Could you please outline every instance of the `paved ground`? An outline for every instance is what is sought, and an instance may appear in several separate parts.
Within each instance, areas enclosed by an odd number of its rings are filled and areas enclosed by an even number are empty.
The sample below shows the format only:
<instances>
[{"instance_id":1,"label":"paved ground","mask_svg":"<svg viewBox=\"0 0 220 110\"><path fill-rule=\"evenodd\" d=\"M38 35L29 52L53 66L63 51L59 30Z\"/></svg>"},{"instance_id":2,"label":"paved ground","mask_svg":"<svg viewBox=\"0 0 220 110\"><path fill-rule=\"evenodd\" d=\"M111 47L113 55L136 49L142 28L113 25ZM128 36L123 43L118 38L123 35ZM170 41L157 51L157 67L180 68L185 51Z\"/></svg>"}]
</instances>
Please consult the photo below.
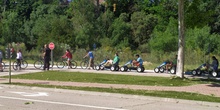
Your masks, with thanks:
<instances>
[{"instance_id":1,"label":"paved ground","mask_svg":"<svg viewBox=\"0 0 220 110\"><path fill-rule=\"evenodd\" d=\"M10 80L13 82L23 83L38 84L57 85L69 86L86 87L92 87L111 88L124 88L138 90L149 90L168 91L179 91L190 92L199 93L207 95L213 95L219 97L220 97L220 85L212 84L201 84L189 86L179 87L173 87L155 86L151 86L133 85L115 84L109 84L91 83L87 83L73 82L69 82L51 81L33 80L15 79ZM87 72L99 73L112 74L119 74L134 75L153 76L158 76L169 77L174 75L168 74L156 74L151 70L145 71L145 73L139 73L141 74L134 72L120 72L102 71L91 70L73 69L62 69L62 71L68 71ZM33 72L33 70L23 70L16 72L12 72L12 75L18 74L29 73ZM8 82L8 79L6 79L0 78L0 83L3 83ZM186 75L186 77L191 77L191 75ZM36 70L36 72L42 71L40 70ZM56 70L55 68L54 70Z\"/></svg>"}]
</instances>

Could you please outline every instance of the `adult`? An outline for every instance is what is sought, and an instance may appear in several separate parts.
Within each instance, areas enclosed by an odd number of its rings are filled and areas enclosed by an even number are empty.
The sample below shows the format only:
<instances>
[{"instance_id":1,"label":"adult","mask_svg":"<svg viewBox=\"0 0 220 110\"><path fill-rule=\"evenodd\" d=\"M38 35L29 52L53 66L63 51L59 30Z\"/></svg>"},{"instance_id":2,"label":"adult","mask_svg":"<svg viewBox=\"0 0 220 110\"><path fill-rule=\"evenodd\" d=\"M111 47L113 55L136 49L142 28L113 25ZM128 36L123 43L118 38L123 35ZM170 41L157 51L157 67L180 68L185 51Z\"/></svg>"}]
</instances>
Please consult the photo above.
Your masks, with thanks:
<instances>
[{"instance_id":1,"label":"adult","mask_svg":"<svg viewBox=\"0 0 220 110\"><path fill-rule=\"evenodd\" d=\"M48 71L50 66L49 60L50 62L51 49L47 46L49 45L45 45L44 54L44 66L43 70L46 70L46 67Z\"/></svg>"},{"instance_id":2,"label":"adult","mask_svg":"<svg viewBox=\"0 0 220 110\"><path fill-rule=\"evenodd\" d=\"M218 59L214 56L212 56L212 64L210 66L212 67L210 68L214 70L212 71L217 71L218 69L219 64Z\"/></svg>"}]
</instances>

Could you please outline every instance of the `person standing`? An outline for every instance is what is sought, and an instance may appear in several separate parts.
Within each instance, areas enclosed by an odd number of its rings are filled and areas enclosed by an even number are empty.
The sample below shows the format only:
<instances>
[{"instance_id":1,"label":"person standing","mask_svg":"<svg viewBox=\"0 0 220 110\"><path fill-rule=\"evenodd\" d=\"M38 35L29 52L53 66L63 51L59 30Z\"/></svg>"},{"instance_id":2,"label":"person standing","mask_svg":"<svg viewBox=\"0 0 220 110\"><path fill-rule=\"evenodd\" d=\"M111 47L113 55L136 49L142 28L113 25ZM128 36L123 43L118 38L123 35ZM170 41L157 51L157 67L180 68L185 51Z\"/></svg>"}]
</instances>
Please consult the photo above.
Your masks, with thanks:
<instances>
[{"instance_id":1,"label":"person standing","mask_svg":"<svg viewBox=\"0 0 220 110\"><path fill-rule=\"evenodd\" d=\"M89 68L88 68L89 70L91 66L93 69L94 63L94 56L92 51L87 50L87 54L82 58L89 57L90 58L89 61Z\"/></svg>"},{"instance_id":2,"label":"person standing","mask_svg":"<svg viewBox=\"0 0 220 110\"><path fill-rule=\"evenodd\" d=\"M3 72L3 67L2 63L3 57L2 51L0 49L0 71Z\"/></svg>"},{"instance_id":3,"label":"person standing","mask_svg":"<svg viewBox=\"0 0 220 110\"><path fill-rule=\"evenodd\" d=\"M50 66L49 60L50 61L51 50L46 43L44 51L44 66L43 70L46 70L46 67L48 71Z\"/></svg>"}]
</instances>

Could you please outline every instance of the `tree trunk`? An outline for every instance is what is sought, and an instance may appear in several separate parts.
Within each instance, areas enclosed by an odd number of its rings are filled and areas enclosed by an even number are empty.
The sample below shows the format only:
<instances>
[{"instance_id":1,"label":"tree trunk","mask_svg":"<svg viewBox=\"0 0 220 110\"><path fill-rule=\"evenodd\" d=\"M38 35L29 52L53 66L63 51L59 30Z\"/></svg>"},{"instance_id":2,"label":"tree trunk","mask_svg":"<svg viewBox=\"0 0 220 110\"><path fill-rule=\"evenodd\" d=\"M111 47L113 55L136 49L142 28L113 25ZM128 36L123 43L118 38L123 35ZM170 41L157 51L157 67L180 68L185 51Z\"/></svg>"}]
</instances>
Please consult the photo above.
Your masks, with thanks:
<instances>
[{"instance_id":1,"label":"tree trunk","mask_svg":"<svg viewBox=\"0 0 220 110\"><path fill-rule=\"evenodd\" d=\"M184 36L184 0L179 0L178 7L178 23L179 37L178 50L177 65L176 71L176 75L181 78L184 78L184 51L185 43L184 39L185 41Z\"/></svg>"}]
</instances>

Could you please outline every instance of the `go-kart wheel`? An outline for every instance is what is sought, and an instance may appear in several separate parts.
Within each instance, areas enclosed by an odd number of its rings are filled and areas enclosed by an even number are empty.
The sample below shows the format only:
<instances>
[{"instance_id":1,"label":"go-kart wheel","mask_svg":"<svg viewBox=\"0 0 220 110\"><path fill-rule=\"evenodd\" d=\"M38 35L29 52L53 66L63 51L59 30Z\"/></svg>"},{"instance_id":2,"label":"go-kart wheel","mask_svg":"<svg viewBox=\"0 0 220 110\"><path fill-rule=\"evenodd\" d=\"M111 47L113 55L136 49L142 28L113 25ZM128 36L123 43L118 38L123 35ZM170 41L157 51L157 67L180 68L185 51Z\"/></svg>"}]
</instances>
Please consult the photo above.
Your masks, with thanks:
<instances>
[{"instance_id":1,"label":"go-kart wheel","mask_svg":"<svg viewBox=\"0 0 220 110\"><path fill-rule=\"evenodd\" d=\"M197 75L197 70L193 70L192 73L193 76Z\"/></svg>"},{"instance_id":2,"label":"go-kart wheel","mask_svg":"<svg viewBox=\"0 0 220 110\"><path fill-rule=\"evenodd\" d=\"M100 70L100 66L96 66L95 70L96 68L96 70Z\"/></svg>"},{"instance_id":3,"label":"go-kart wheel","mask_svg":"<svg viewBox=\"0 0 220 110\"><path fill-rule=\"evenodd\" d=\"M126 65L124 68L124 71L128 71L128 67Z\"/></svg>"},{"instance_id":4,"label":"go-kart wheel","mask_svg":"<svg viewBox=\"0 0 220 110\"><path fill-rule=\"evenodd\" d=\"M217 77L218 75L218 73L214 71L213 70L212 75L213 77Z\"/></svg>"},{"instance_id":5,"label":"go-kart wheel","mask_svg":"<svg viewBox=\"0 0 220 110\"><path fill-rule=\"evenodd\" d=\"M144 72L145 68L143 67L141 67L141 72Z\"/></svg>"},{"instance_id":6,"label":"go-kart wheel","mask_svg":"<svg viewBox=\"0 0 220 110\"><path fill-rule=\"evenodd\" d=\"M110 70L113 71L115 71L115 66L111 66Z\"/></svg>"},{"instance_id":7,"label":"go-kart wheel","mask_svg":"<svg viewBox=\"0 0 220 110\"><path fill-rule=\"evenodd\" d=\"M141 72L142 68L141 67L137 67L137 72Z\"/></svg>"},{"instance_id":8,"label":"go-kart wheel","mask_svg":"<svg viewBox=\"0 0 220 110\"><path fill-rule=\"evenodd\" d=\"M155 73L159 73L159 68L157 66L154 70Z\"/></svg>"},{"instance_id":9,"label":"go-kart wheel","mask_svg":"<svg viewBox=\"0 0 220 110\"><path fill-rule=\"evenodd\" d=\"M120 69L120 71L124 72L125 70L124 66L123 65Z\"/></svg>"},{"instance_id":10,"label":"go-kart wheel","mask_svg":"<svg viewBox=\"0 0 220 110\"><path fill-rule=\"evenodd\" d=\"M202 75L202 71L201 70L197 70L197 75L201 76Z\"/></svg>"},{"instance_id":11,"label":"go-kart wheel","mask_svg":"<svg viewBox=\"0 0 220 110\"><path fill-rule=\"evenodd\" d=\"M164 73L165 69L162 67L158 70L162 73Z\"/></svg>"},{"instance_id":12,"label":"go-kart wheel","mask_svg":"<svg viewBox=\"0 0 220 110\"><path fill-rule=\"evenodd\" d=\"M115 66L115 71L119 71L120 67L119 69L119 66Z\"/></svg>"},{"instance_id":13,"label":"go-kart wheel","mask_svg":"<svg viewBox=\"0 0 220 110\"><path fill-rule=\"evenodd\" d=\"M173 74L177 73L176 72L175 68L171 68L173 69L170 69L170 73Z\"/></svg>"},{"instance_id":14,"label":"go-kart wheel","mask_svg":"<svg viewBox=\"0 0 220 110\"><path fill-rule=\"evenodd\" d=\"M104 68L104 65L101 65L100 68L102 70L104 70L105 66Z\"/></svg>"}]
</instances>

